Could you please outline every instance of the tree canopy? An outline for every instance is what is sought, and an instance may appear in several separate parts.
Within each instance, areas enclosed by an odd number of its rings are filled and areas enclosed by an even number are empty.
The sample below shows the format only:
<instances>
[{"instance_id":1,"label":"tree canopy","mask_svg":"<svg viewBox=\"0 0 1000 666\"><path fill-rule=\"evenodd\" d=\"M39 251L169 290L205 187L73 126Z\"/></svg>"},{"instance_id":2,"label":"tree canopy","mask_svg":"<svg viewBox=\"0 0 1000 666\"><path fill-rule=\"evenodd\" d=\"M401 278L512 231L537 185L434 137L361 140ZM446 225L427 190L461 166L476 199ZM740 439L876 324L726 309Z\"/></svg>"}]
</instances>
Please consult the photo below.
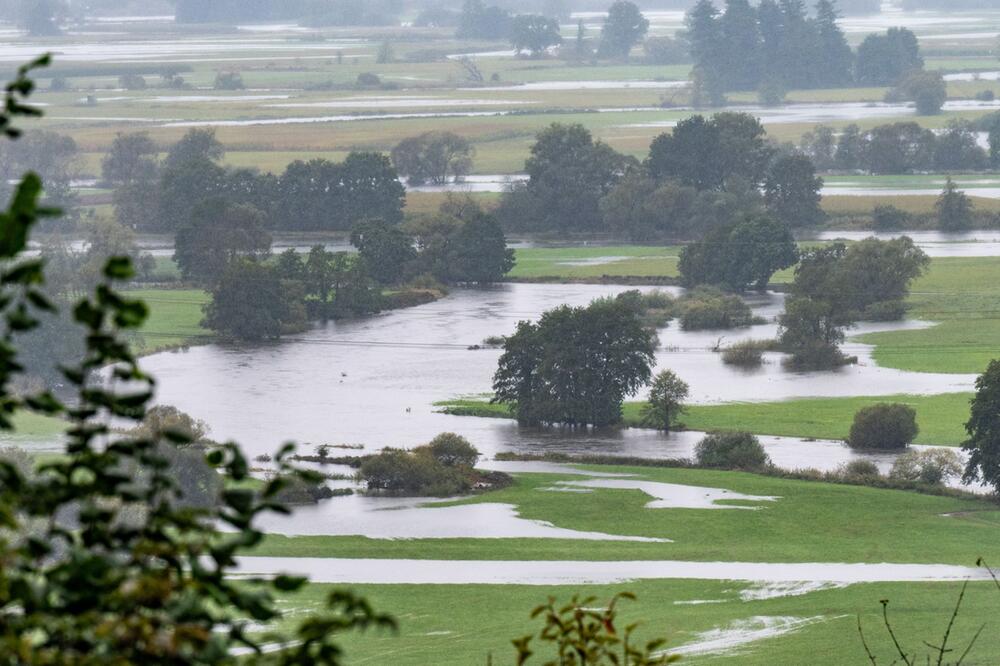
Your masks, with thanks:
<instances>
[{"instance_id":1,"label":"tree canopy","mask_svg":"<svg viewBox=\"0 0 1000 666\"><path fill-rule=\"evenodd\" d=\"M538 322L520 322L515 333L505 339L504 348L494 380L495 402L510 405L522 425L561 424L573 426L608 426L620 422L623 398L633 394L650 379L656 344L656 335L642 324L637 307L629 299L601 299L584 308L564 306L545 312Z\"/></svg>"}]
</instances>

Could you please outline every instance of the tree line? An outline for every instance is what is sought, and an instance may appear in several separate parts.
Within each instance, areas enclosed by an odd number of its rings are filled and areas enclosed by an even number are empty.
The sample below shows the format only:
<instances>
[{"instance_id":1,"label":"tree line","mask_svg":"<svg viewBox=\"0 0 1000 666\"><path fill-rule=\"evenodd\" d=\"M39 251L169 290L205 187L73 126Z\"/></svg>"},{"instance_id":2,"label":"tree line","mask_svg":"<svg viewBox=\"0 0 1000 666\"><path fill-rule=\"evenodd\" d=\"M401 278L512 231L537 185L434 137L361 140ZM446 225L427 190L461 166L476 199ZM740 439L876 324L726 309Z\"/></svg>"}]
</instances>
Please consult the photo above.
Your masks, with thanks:
<instances>
[{"instance_id":1,"label":"tree line","mask_svg":"<svg viewBox=\"0 0 1000 666\"><path fill-rule=\"evenodd\" d=\"M376 217L396 224L402 220L406 193L389 158L379 153L352 152L340 163L319 159L293 162L279 175L248 169L227 168L219 163L226 152L212 130L193 129L169 149L163 161L159 159L159 147L145 133L117 135L102 164L103 180L114 189L114 200L117 219L125 226L144 232L173 233L191 218L197 206L208 199L221 199L253 208L264 218L269 228L293 231L349 231L360 220Z\"/></svg>"},{"instance_id":2,"label":"tree line","mask_svg":"<svg viewBox=\"0 0 1000 666\"><path fill-rule=\"evenodd\" d=\"M883 86L895 84L911 71L924 68L915 34L904 28L891 28L884 34L872 34L853 52L837 22L839 14L834 0L819 0L815 6L815 16L810 16L802 0L763 0L755 7L747 0L726 0L722 12L710 0L699 0L686 16L686 38L695 64L693 75L696 100L722 105L726 91L760 90L765 97L780 97L788 89L850 86L855 84Z\"/></svg>"},{"instance_id":3,"label":"tree line","mask_svg":"<svg viewBox=\"0 0 1000 666\"><path fill-rule=\"evenodd\" d=\"M592 232L609 230L640 241L661 238L699 238L710 231L745 219L749 215L766 215L789 227L811 226L824 218L819 206L821 182L808 156L781 153L767 138L762 124L750 114L726 112L707 118L698 114L677 124L672 133L659 135L652 143L647 158L641 162L597 141L584 126L555 124L539 133L525 164L527 180L512 187L502 198L496 213L506 228L527 231Z\"/></svg>"},{"instance_id":4,"label":"tree line","mask_svg":"<svg viewBox=\"0 0 1000 666\"><path fill-rule=\"evenodd\" d=\"M954 119L940 133L927 129L915 122L899 122L881 125L865 131L852 123L838 132L827 126L818 126L803 136L798 148L812 160L818 169L825 171L862 171L873 174L902 174L926 172L978 171L1000 167L1000 124L994 116L986 122L975 123ZM988 148L981 147L978 135L979 131L988 131Z\"/></svg>"}]
</instances>

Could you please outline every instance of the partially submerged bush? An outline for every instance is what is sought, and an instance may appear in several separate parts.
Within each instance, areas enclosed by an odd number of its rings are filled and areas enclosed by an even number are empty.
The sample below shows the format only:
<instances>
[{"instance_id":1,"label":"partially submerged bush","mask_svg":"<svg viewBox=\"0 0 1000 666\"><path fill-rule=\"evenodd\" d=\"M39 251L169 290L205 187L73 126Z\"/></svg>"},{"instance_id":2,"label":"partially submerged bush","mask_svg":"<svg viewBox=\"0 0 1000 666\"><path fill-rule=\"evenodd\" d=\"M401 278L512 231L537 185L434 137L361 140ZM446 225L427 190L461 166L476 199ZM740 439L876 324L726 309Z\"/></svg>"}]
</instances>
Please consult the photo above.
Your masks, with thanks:
<instances>
[{"instance_id":1,"label":"partially submerged bush","mask_svg":"<svg viewBox=\"0 0 1000 666\"><path fill-rule=\"evenodd\" d=\"M763 447L755 436L748 432L726 431L720 431L707 434L696 447L695 455L698 466L728 469L751 470L759 469L770 465L770 460Z\"/></svg>"},{"instance_id":2,"label":"partially submerged bush","mask_svg":"<svg viewBox=\"0 0 1000 666\"><path fill-rule=\"evenodd\" d=\"M881 478L881 473L876 464L868 460L853 460L841 466L838 471L840 476L845 480L854 483L862 483Z\"/></svg>"},{"instance_id":3,"label":"partially submerged bush","mask_svg":"<svg viewBox=\"0 0 1000 666\"><path fill-rule=\"evenodd\" d=\"M863 408L856 413L847 442L851 448L865 450L892 450L905 449L916 437L919 431L916 421L915 409L903 404L880 403Z\"/></svg>"},{"instance_id":4,"label":"partially submerged bush","mask_svg":"<svg viewBox=\"0 0 1000 666\"><path fill-rule=\"evenodd\" d=\"M794 371L809 371L832 370L848 364L852 359L843 354L836 344L828 344L820 342L812 344L801 346L793 350L791 354L784 362L787 368Z\"/></svg>"},{"instance_id":5,"label":"partially submerged bush","mask_svg":"<svg viewBox=\"0 0 1000 666\"><path fill-rule=\"evenodd\" d=\"M902 481L914 481L931 485L942 485L952 478L956 478L962 474L964 468L961 458L955 451L944 449L932 449L921 451L909 451L900 456L894 463L889 475L891 479Z\"/></svg>"},{"instance_id":6,"label":"partially submerged bush","mask_svg":"<svg viewBox=\"0 0 1000 666\"><path fill-rule=\"evenodd\" d=\"M473 468L480 455L479 451L470 444L468 440L454 433L442 433L437 436L426 445L417 449L415 453L426 453L446 467L458 467Z\"/></svg>"},{"instance_id":7,"label":"partially submerged bush","mask_svg":"<svg viewBox=\"0 0 1000 666\"><path fill-rule=\"evenodd\" d=\"M726 329L748 327L756 322L750 307L744 300L734 294L727 294L717 289L701 287L688 293L678 302L681 329L691 331L713 329Z\"/></svg>"},{"instance_id":8,"label":"partially submerged bush","mask_svg":"<svg viewBox=\"0 0 1000 666\"><path fill-rule=\"evenodd\" d=\"M480 454L466 439L453 433L442 433L427 444L410 451L388 448L377 454L366 458L361 462L358 478L366 482L369 491L405 496L451 496L468 492L474 489L493 489L509 484L509 477L501 473L480 473L473 468Z\"/></svg>"},{"instance_id":9,"label":"partially submerged bush","mask_svg":"<svg viewBox=\"0 0 1000 666\"><path fill-rule=\"evenodd\" d=\"M743 367L758 367L763 364L763 354L773 346L774 342L765 340L746 340L732 345L724 349L722 353L722 359L725 364Z\"/></svg>"}]
</instances>

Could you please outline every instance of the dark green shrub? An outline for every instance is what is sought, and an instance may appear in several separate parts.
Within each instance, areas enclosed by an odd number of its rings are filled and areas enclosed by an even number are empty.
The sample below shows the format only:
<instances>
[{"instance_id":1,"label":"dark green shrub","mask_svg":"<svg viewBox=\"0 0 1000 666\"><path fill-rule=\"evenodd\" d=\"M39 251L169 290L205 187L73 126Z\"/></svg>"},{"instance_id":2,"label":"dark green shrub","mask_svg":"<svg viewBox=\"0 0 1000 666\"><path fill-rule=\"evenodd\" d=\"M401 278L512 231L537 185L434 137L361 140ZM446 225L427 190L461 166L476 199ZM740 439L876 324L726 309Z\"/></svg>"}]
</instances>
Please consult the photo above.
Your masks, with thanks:
<instances>
[{"instance_id":1,"label":"dark green shrub","mask_svg":"<svg viewBox=\"0 0 1000 666\"><path fill-rule=\"evenodd\" d=\"M769 350L773 343L766 340L747 340L732 345L724 349L722 353L722 359L725 364L748 368L757 367L763 364L763 355L765 351Z\"/></svg>"},{"instance_id":2,"label":"dark green shrub","mask_svg":"<svg viewBox=\"0 0 1000 666\"><path fill-rule=\"evenodd\" d=\"M470 444L468 440L454 433L442 433L437 436L426 445L417 449L417 452L428 454L438 462L448 467L457 467L472 468L476 463L480 455L479 451Z\"/></svg>"},{"instance_id":3,"label":"dark green shrub","mask_svg":"<svg viewBox=\"0 0 1000 666\"><path fill-rule=\"evenodd\" d=\"M727 469L752 470L768 466L771 462L759 441L755 436L747 432L721 431L707 434L696 447L695 455L698 466Z\"/></svg>"},{"instance_id":4,"label":"dark green shrub","mask_svg":"<svg viewBox=\"0 0 1000 666\"><path fill-rule=\"evenodd\" d=\"M417 454L397 449L385 449L380 453L366 459L362 464L358 476L366 482L369 491L406 496L444 496L460 494L471 489L469 480L455 469L447 467L428 455Z\"/></svg>"},{"instance_id":5,"label":"dark green shrub","mask_svg":"<svg viewBox=\"0 0 1000 666\"><path fill-rule=\"evenodd\" d=\"M876 464L867 460L854 460L841 466L839 473L841 477L845 480L853 482L861 482L881 478L881 473Z\"/></svg>"},{"instance_id":6,"label":"dark green shrub","mask_svg":"<svg viewBox=\"0 0 1000 666\"><path fill-rule=\"evenodd\" d=\"M679 304L681 329L691 331L714 329L729 329L749 326L755 322L750 306L738 296L727 294L713 288L700 288L681 298Z\"/></svg>"},{"instance_id":7,"label":"dark green shrub","mask_svg":"<svg viewBox=\"0 0 1000 666\"><path fill-rule=\"evenodd\" d=\"M851 448L865 450L885 450L904 449L914 440L919 431L916 421L916 411L908 405L881 403L863 408L856 413L847 442Z\"/></svg>"}]
</instances>

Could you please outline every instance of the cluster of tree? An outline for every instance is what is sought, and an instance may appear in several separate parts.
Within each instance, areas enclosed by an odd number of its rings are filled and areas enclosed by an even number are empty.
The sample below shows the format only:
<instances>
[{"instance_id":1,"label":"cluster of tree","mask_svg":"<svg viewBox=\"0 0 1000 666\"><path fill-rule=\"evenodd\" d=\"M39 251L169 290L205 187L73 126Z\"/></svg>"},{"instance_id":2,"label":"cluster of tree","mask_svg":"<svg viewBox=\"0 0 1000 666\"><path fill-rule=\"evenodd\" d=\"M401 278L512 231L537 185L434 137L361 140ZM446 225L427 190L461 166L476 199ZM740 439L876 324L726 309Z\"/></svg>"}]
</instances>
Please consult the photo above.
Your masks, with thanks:
<instances>
[{"instance_id":1,"label":"cluster of tree","mask_svg":"<svg viewBox=\"0 0 1000 666\"><path fill-rule=\"evenodd\" d=\"M501 472L483 473L473 469L480 454L466 439L453 433L442 433L426 444L410 451L388 448L364 460L359 470L358 478L365 482L369 492L402 496L428 496L443 497L459 495L477 489L493 489L510 483L511 478Z\"/></svg>"},{"instance_id":2,"label":"cluster of tree","mask_svg":"<svg viewBox=\"0 0 1000 666\"><path fill-rule=\"evenodd\" d=\"M836 87L850 85L856 81L870 85L893 85L913 69L921 69L923 64L916 39L912 32L901 28L890 29L885 35L871 35L865 39L855 56L837 22L838 11L834 0L818 0L814 17L810 17L802 0L762 0L756 8L747 0L726 0L724 11L720 12L710 0L699 0L686 16L686 36L695 65L693 76L696 87L696 97L718 105L724 102L724 92L738 90L786 90L796 88Z\"/></svg>"},{"instance_id":3,"label":"cluster of tree","mask_svg":"<svg viewBox=\"0 0 1000 666\"><path fill-rule=\"evenodd\" d=\"M795 265L800 257L795 240L787 226L769 217L749 217L742 221L710 231L703 239L682 248L678 268L684 285L690 287L701 285L715 285L731 291L742 292L751 287L759 291L765 290L774 273Z\"/></svg>"},{"instance_id":4,"label":"cluster of tree","mask_svg":"<svg viewBox=\"0 0 1000 666\"><path fill-rule=\"evenodd\" d=\"M676 298L667 293L657 290L643 293L636 291L625 292L616 297L620 300L627 300L640 311L642 320L647 326L658 328L666 326L676 318L682 329L688 331L729 329L746 327L756 323L764 323L755 318L749 305L740 297L713 287L699 286L697 288L689 289Z\"/></svg>"},{"instance_id":5,"label":"cluster of tree","mask_svg":"<svg viewBox=\"0 0 1000 666\"><path fill-rule=\"evenodd\" d=\"M976 126L962 120L952 120L942 132L936 133L913 122L900 122L878 126L863 132L857 125L849 125L838 134L829 127L819 126L803 136L800 148L820 170L839 170L862 171L874 174L900 174L936 171L974 171L984 169L992 165L991 155L1000 155L1000 130L991 136L989 153L979 145Z\"/></svg>"},{"instance_id":6,"label":"cluster of tree","mask_svg":"<svg viewBox=\"0 0 1000 666\"><path fill-rule=\"evenodd\" d=\"M258 212L247 206L214 200L198 209L190 224L177 233L174 257L185 278L210 286L212 300L206 310L205 325L228 337L252 341L276 338L306 328L308 319L362 316L375 313L388 306L382 288L413 282L489 284L500 280L514 266L514 257L496 220L475 206L455 201L447 203L439 214L416 218L403 227L380 220L368 220L356 226L350 238L358 253L332 252L316 245L305 256L292 249L270 260L271 241Z\"/></svg>"},{"instance_id":7,"label":"cluster of tree","mask_svg":"<svg viewBox=\"0 0 1000 666\"><path fill-rule=\"evenodd\" d=\"M45 204L60 208L72 217L77 198L73 189L73 181L79 176L79 149L74 139L54 132L39 130L26 132L15 142L6 141L0 144L0 200L7 202L14 190L14 185L23 173L34 172L43 178L45 183Z\"/></svg>"},{"instance_id":8,"label":"cluster of tree","mask_svg":"<svg viewBox=\"0 0 1000 666\"><path fill-rule=\"evenodd\" d=\"M465 39L509 40L516 50L538 56L550 49L563 43L558 20L568 13L551 6L548 13L535 14L529 13L515 14L508 10L494 5L486 5L483 0L465 0L457 22L456 36ZM615 0L609 7L596 50L596 57L626 60L633 48L642 42L649 29L649 21L645 18L637 5L627 0ZM582 22L572 55L578 59L589 58L595 55L594 49L584 40L584 30ZM424 17L424 21L450 21L448 14Z\"/></svg>"},{"instance_id":9,"label":"cluster of tree","mask_svg":"<svg viewBox=\"0 0 1000 666\"><path fill-rule=\"evenodd\" d=\"M762 124L750 114L725 112L707 119L699 114L678 123L672 133L659 135L651 144L649 155L642 164L613 150L580 125L553 125L539 134L524 168L529 178L504 194L497 213L506 228L535 231L583 231L612 230L639 241L666 237L683 238L700 237L715 229L743 222L748 214L765 214L790 227L807 226L824 219L820 204L821 179L817 177L810 159L802 155L781 155L767 140Z\"/></svg>"},{"instance_id":10,"label":"cluster of tree","mask_svg":"<svg viewBox=\"0 0 1000 666\"><path fill-rule=\"evenodd\" d=\"M391 152L392 163L399 175L405 177L409 185L417 186L426 184L443 185L451 180L458 181L471 171L475 149L467 139L451 132L434 131L405 139L395 146Z\"/></svg>"},{"instance_id":11,"label":"cluster of tree","mask_svg":"<svg viewBox=\"0 0 1000 666\"><path fill-rule=\"evenodd\" d=\"M301 231L348 231L361 220L375 218L397 223L402 220L405 191L389 159L382 154L352 152L341 164L319 159L292 162L280 176L248 169L230 169L218 164L225 152L212 130L193 129L171 148L162 162L158 159L159 148L146 134L118 135L102 165L103 179L115 189L114 200L118 220L125 226L142 231L175 232L190 221L196 209L207 200L216 199L254 208L264 217L266 228Z\"/></svg>"},{"instance_id":12,"label":"cluster of tree","mask_svg":"<svg viewBox=\"0 0 1000 666\"><path fill-rule=\"evenodd\" d=\"M906 236L886 242L870 238L848 246L839 243L803 251L786 304L785 313L780 317L782 345L790 354L793 367L815 369L834 367L845 360L838 348L844 337L844 330L858 320L896 320L903 317L906 310L904 302L912 282L927 270L930 259Z\"/></svg>"},{"instance_id":13,"label":"cluster of tree","mask_svg":"<svg viewBox=\"0 0 1000 666\"><path fill-rule=\"evenodd\" d=\"M521 425L559 424L577 427L603 427L621 422L623 398L633 394L650 380L657 339L654 331L643 325L640 310L632 299L598 299L587 307L562 306L544 313L537 323L521 321L514 334L504 339L504 351L494 378L494 402L510 406Z\"/></svg>"}]
</instances>

